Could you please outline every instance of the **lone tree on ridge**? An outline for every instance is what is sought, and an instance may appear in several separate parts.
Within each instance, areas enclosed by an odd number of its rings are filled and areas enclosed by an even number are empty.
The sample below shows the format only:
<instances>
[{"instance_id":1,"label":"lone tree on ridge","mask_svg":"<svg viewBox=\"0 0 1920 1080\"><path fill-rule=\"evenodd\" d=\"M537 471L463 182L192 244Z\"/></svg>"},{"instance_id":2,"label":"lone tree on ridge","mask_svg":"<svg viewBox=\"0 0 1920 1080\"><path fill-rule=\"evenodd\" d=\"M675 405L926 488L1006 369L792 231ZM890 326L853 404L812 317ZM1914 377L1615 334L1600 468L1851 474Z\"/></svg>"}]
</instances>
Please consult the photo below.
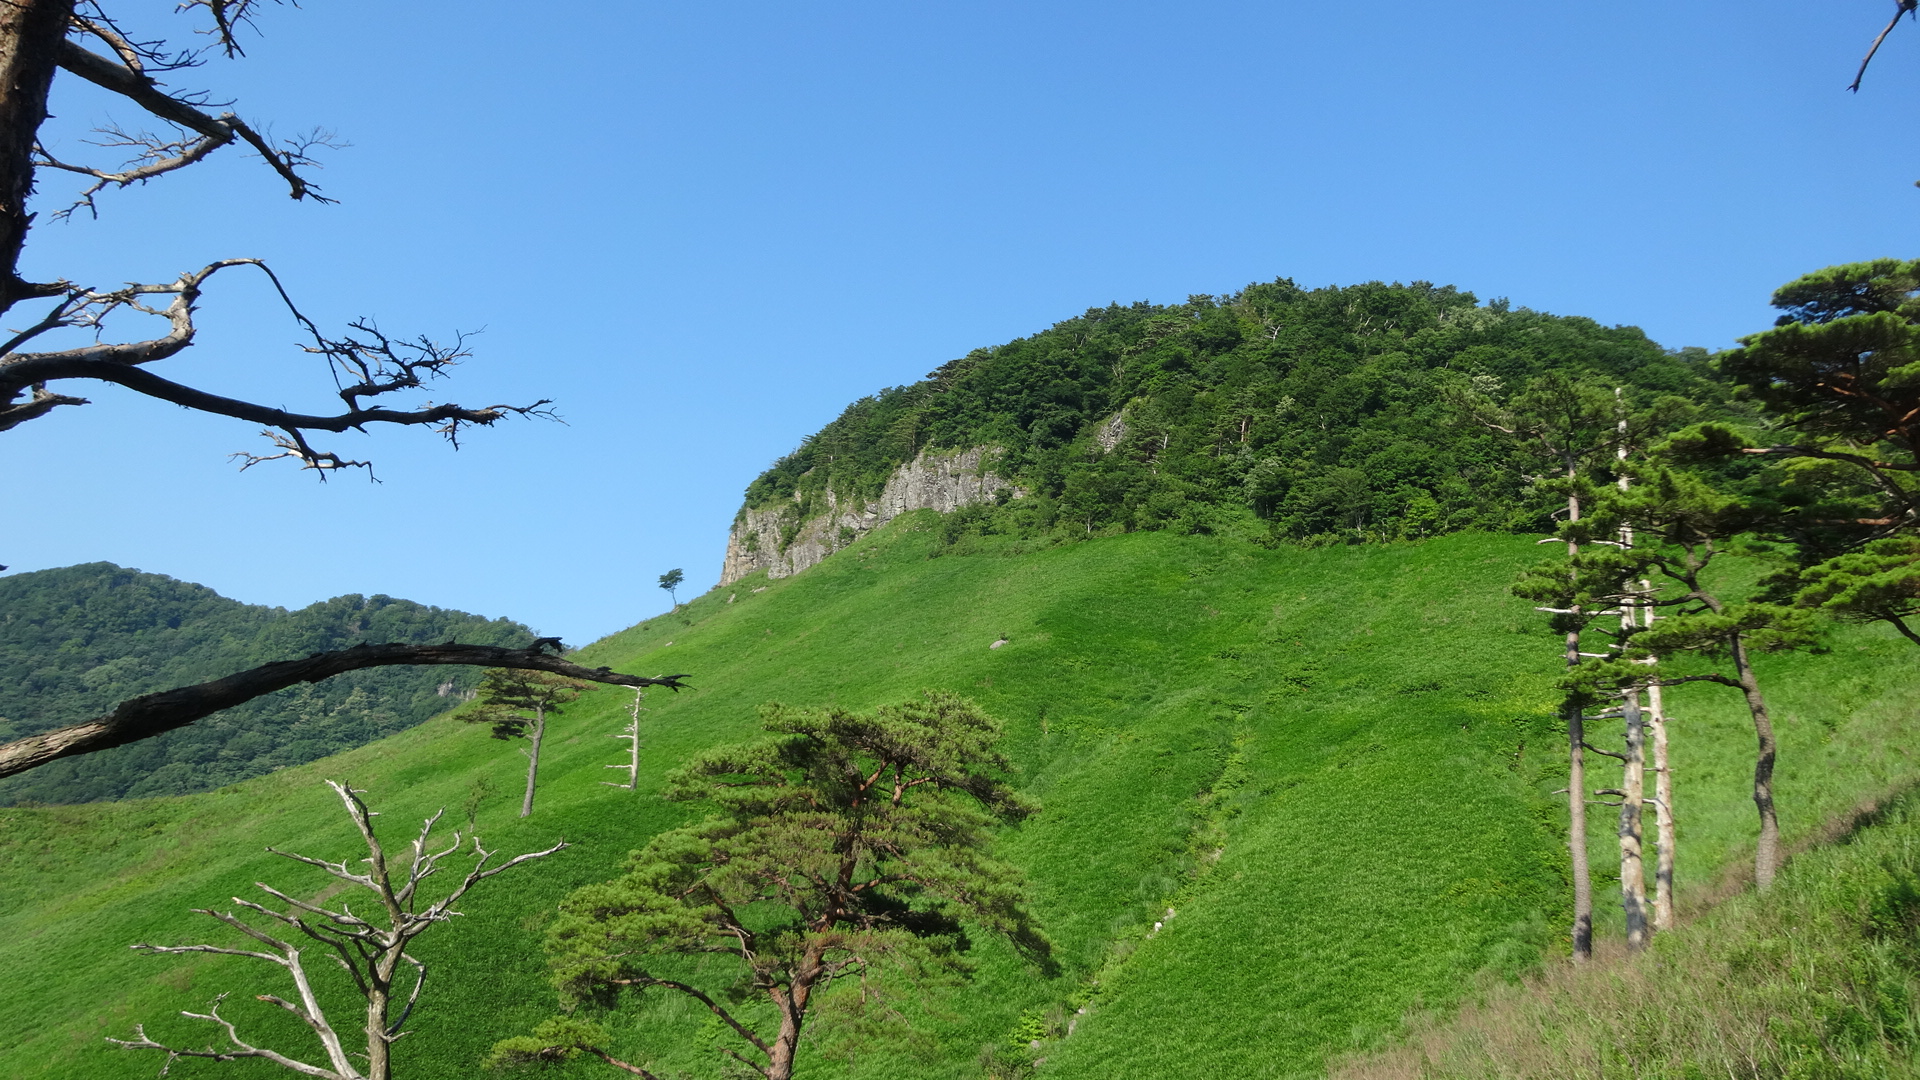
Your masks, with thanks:
<instances>
[{"instance_id":1,"label":"lone tree on ridge","mask_svg":"<svg viewBox=\"0 0 1920 1080\"><path fill-rule=\"evenodd\" d=\"M684 575L682 569L675 568L659 577L658 584L660 588L669 592L672 603L677 609L677 587L684 582Z\"/></svg>"}]
</instances>

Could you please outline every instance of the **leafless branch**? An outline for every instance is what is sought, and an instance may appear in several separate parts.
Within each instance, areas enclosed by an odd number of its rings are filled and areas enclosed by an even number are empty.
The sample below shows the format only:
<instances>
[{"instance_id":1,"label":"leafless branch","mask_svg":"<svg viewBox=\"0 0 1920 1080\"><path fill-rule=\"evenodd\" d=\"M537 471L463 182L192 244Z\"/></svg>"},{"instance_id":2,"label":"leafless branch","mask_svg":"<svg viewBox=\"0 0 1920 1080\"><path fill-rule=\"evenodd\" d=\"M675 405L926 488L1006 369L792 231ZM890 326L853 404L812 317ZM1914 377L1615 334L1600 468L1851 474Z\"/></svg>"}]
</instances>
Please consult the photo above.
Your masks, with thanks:
<instances>
[{"instance_id":1,"label":"leafless branch","mask_svg":"<svg viewBox=\"0 0 1920 1080\"><path fill-rule=\"evenodd\" d=\"M1887 25L1875 39L1862 61L1854 79L1847 89L1852 92L1858 92L1867 69L1881 45L1890 33L1897 25L1900 18L1904 15L1912 15L1919 4L1920 0L1897 0L1896 11Z\"/></svg>"},{"instance_id":2,"label":"leafless branch","mask_svg":"<svg viewBox=\"0 0 1920 1080\"><path fill-rule=\"evenodd\" d=\"M634 687L661 686L676 690L683 688L685 675L646 678L614 672L607 668L589 669L544 651L538 641L533 647L517 650L491 646L450 643L441 645L369 644L264 665L217 680L139 697L122 703L110 713L93 720L0 745L0 777L13 775L57 759L122 745L178 728L228 707L303 682L312 682L348 671L405 664L498 667L539 670L604 684Z\"/></svg>"},{"instance_id":3,"label":"leafless branch","mask_svg":"<svg viewBox=\"0 0 1920 1080\"><path fill-rule=\"evenodd\" d=\"M221 1025L231 1049L180 1049L153 1040L138 1026L133 1040L109 1040L127 1048L162 1050L170 1063L179 1056L225 1059L260 1056L304 1075L340 1080L388 1080L390 1050L418 1002L428 967L407 951L410 943L433 926L458 914L451 906L475 884L530 860L546 857L568 847L563 841L489 867L495 853L482 848L477 836L470 839L474 866L448 894L424 906L417 904L417 887L442 861L463 851L463 836L457 829L445 846L433 846L430 837L442 814L429 816L408 847L405 884L395 889L386 852L372 825L373 812L349 784L328 780L328 784L341 799L368 852L369 873L350 871L345 860L333 861L268 848L275 853L320 869L340 880L373 893L385 915L379 923L354 915L344 900L334 909L292 900L285 893L259 882L257 887L295 909L282 913L236 897L236 905L298 928L311 938L332 945L366 1004L366 1054L351 1054L328 1020L303 966L301 950L228 912L196 908L268 948L263 952L206 945L161 946L141 943L132 948L155 953L216 953L264 960L286 969L295 986L297 1001L266 994L258 997L299 1017L320 1040L332 1068L308 1064L244 1042L233 1025L217 1014L218 998L209 1014L183 1014ZM397 1018L390 1020L397 969L404 963L414 967L413 985ZM368 1064L363 1072L354 1060L362 1057Z\"/></svg>"}]
</instances>

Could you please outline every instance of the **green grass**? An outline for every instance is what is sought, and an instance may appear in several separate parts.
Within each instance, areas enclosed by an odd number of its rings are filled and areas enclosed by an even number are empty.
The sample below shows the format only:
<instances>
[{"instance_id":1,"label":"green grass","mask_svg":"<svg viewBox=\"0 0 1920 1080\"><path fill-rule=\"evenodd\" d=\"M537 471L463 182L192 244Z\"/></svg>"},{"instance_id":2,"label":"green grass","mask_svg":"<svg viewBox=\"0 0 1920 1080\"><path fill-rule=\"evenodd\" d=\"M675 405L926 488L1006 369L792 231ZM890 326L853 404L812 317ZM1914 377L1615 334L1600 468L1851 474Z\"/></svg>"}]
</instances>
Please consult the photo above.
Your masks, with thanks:
<instances>
[{"instance_id":1,"label":"green grass","mask_svg":"<svg viewBox=\"0 0 1920 1080\"><path fill-rule=\"evenodd\" d=\"M1572 1076L1618 1077L1622 1080L1689 1080L1706 1076L1750 1080L1913 1080L1920 1072L1920 804L1911 791L1876 809L1837 842L1793 859L1767 895L1741 895L1677 932L1660 936L1646 957L1617 956L1583 971L1559 969L1522 987L1496 986L1457 1015L1415 1025L1409 1037L1386 1052L1356 1057L1338 1071L1339 1080L1551 1080Z\"/></svg>"},{"instance_id":2,"label":"green grass","mask_svg":"<svg viewBox=\"0 0 1920 1080\"><path fill-rule=\"evenodd\" d=\"M525 1031L553 1008L539 945L546 919L570 888L612 875L627 851L697 811L656 798L661 773L700 748L750 735L762 701L868 707L935 687L963 692L1005 720L1021 784L1045 805L1002 849L1031 874L1035 909L1058 944L1064 973L1049 981L983 940L975 979L907 1010L917 1034L874 1040L848 1061L821 1056L834 1032L823 1023L803 1076L978 1077L982 1045L1040 1036L1043 1077L1316 1076L1326 1055L1380 1044L1411 1010L1454 1001L1479 971L1523 972L1563 936L1566 907L1553 711L1557 645L1504 586L1537 549L1516 537L1456 536L1420 544L1275 551L1218 539L1139 534L1023 553L984 540L938 558L928 515L913 515L791 580L743 582L589 647L585 660L643 674L692 673L697 691L648 697L641 792L602 787L620 756L625 691L594 691L550 735L535 816L517 822L519 756L478 729L444 717L369 747L201 796L0 813L0 1076L142 1076L159 1067L103 1043L143 1020L155 1035L206 1038L175 1013L231 989L229 1012L272 1046L308 1047L251 995L285 991L265 964L133 955L128 943L218 940L215 923L186 911L250 892L256 879L317 892L320 876L261 852L265 844L335 858L354 850L346 822L320 778L350 778L384 814L392 834L443 804L455 815L482 776L495 786L478 819L487 843L511 853L567 837L573 849L488 883L464 905L469 915L422 940L435 975L398 1058L401 1077L469 1077L492 1041ZM1912 646L1872 629L1846 631L1828 656L1762 657L1761 674L1783 715L1780 808L1789 835L1804 834L1865 796L1909 777L1916 690ZM1673 694L1684 889L1703 894L1749 851L1751 734L1737 695L1691 686ZM616 1019L615 1052L700 1078L720 1075L698 1017L664 1002ZM264 1065L179 1062L173 1077L272 1075ZM1592 844L1603 876L1611 829L1596 820ZM613 1075L582 1062L559 1075ZM1059 1020L1086 1003L1070 1038Z\"/></svg>"}]
</instances>

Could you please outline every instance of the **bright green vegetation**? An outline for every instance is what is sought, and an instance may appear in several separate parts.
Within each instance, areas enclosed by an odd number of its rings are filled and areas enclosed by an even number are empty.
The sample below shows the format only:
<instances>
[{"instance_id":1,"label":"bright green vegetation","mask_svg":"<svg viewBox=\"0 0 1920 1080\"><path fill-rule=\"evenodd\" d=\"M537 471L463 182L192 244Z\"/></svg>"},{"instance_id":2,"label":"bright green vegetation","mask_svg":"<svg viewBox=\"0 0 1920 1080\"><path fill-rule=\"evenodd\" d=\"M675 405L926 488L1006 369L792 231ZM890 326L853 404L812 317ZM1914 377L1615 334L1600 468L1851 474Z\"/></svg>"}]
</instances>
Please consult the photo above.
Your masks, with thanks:
<instances>
[{"instance_id":1,"label":"bright green vegetation","mask_svg":"<svg viewBox=\"0 0 1920 1080\"><path fill-rule=\"evenodd\" d=\"M520 648L534 635L523 625L383 596L345 595L292 612L230 600L203 586L100 562L0 577L0 742L89 720L128 698L226 676L260 664L371 642L437 643L450 640ZM140 743L53 764L0 782L0 806L27 801L62 803L204 791L355 747L417 724L466 697L480 677L475 669L385 668L365 670L275 693L188 727Z\"/></svg>"},{"instance_id":2,"label":"bright green vegetation","mask_svg":"<svg viewBox=\"0 0 1920 1080\"><path fill-rule=\"evenodd\" d=\"M1500 987L1452 1020L1420 1028L1404 1047L1348 1063L1341 1080L1548 1078L1607 1075L1640 1080L1789 1077L1811 1080L1897 1080L1920 1076L1920 811L1920 799L1909 793L1868 815L1839 842L1802 855L1789 865L1765 899L1743 894L1675 934L1659 939L1648 955L1633 963L1615 961L1584 973L1562 972L1531 987Z\"/></svg>"},{"instance_id":3,"label":"bright green vegetation","mask_svg":"<svg viewBox=\"0 0 1920 1080\"><path fill-rule=\"evenodd\" d=\"M1026 535L1148 530L1345 541L1425 537L1466 529L1544 529L1540 502L1524 491L1522 459L1534 452L1462 418L1447 400L1449 387L1498 394L1548 372L1567 372L1630 388L1629 402L1676 394L1716 417L1733 415L1701 349L1666 352L1637 329L1477 302L1473 294L1420 282L1303 290L1284 278L1220 297L1196 296L1183 305L1113 305L942 365L924 381L863 398L752 482L745 503L755 509L786 500L796 524L813 516L829 490L844 499L877 497L891 471L923 449L994 445L1005 451L995 470L1031 493L1009 523Z\"/></svg>"},{"instance_id":4,"label":"bright green vegetation","mask_svg":"<svg viewBox=\"0 0 1920 1080\"><path fill-rule=\"evenodd\" d=\"M330 759L191 796L0 812L0 1076L122 1077L158 1067L102 1043L139 1020L170 1041L206 1037L173 1014L231 990L227 1011L273 1046L308 1045L251 995L285 990L266 966L133 955L126 944L214 939L218 926L185 910L251 892L253 880L317 891L322 876L261 852L264 845L338 858L356 845L321 776L351 778L398 833L440 805L457 818L472 795L486 843L512 854L565 837L576 847L475 891L464 918L422 941L435 974L398 1057L402 1077L467 1077L496 1040L527 1032L554 1009L540 940L560 900L578 886L609 879L652 834L687 822L688 807L659 799L661 776L703 749L752 737L763 701L866 709L934 688L961 692L1004 721L1018 786L1043 809L998 846L1034 882L1033 906L1064 972L1047 980L987 934L976 935L976 976L906 1010L916 1033L850 1034L825 1018L803 1048L800 1076L975 1078L990 1043L1004 1075L1020 1072L1013 1041L1041 1040L1039 1076L1135 1078L1316 1075L1326 1054L1373 1046L1396 1031L1406 1011L1454 1001L1480 972L1518 973L1564 947L1563 750L1553 719L1559 646L1505 586L1539 554L1530 539L1467 533L1424 542L1298 549L1152 531L1014 554L1014 542L988 536L944 547L933 514L906 517L801 575L769 584L753 577L583 650L582 660L642 674L694 672L698 691L648 696L641 791L611 789L629 693L597 688L552 727L534 817L516 821L519 756L478 728L444 717ZM1913 647L1880 626L1842 629L1828 655L1761 656L1760 671L1781 718L1780 811L1790 840L1916 773ZM1736 694L1692 685L1673 692L1684 892L1704 896L1750 852L1752 731ZM611 1017L613 1052L667 1075L720 1076L710 1026L695 1011L665 1002ZM273 1075L267 1068L180 1062L174 1077ZM1604 879L1612 823L1597 819L1591 842ZM555 1075L611 1076L604 1065L582 1060Z\"/></svg>"}]
</instances>

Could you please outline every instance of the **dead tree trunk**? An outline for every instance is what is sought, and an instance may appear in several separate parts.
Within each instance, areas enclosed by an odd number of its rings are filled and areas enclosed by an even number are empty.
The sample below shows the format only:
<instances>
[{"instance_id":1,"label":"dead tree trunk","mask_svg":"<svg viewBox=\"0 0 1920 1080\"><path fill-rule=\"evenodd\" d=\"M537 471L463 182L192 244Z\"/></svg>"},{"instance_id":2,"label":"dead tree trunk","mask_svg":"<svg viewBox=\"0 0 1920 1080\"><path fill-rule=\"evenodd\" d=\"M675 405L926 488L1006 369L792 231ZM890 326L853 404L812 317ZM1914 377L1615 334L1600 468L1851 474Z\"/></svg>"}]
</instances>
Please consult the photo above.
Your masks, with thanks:
<instances>
[{"instance_id":1,"label":"dead tree trunk","mask_svg":"<svg viewBox=\"0 0 1920 1080\"><path fill-rule=\"evenodd\" d=\"M5 312L20 300L61 294L63 287L27 283L18 276L18 261L32 218L26 206L35 186L33 153L39 127L47 117L46 101L74 8L73 0L0 0L0 312Z\"/></svg>"},{"instance_id":2,"label":"dead tree trunk","mask_svg":"<svg viewBox=\"0 0 1920 1080\"><path fill-rule=\"evenodd\" d=\"M1580 963L1590 959L1592 950L1592 891L1587 844L1584 716L1578 703L1570 697L1563 710L1568 728L1569 752L1569 847L1574 900L1572 935L1573 960ZM1577 621L1565 636L1565 659L1569 669L1580 664L1580 632ZM1568 498L1568 521L1579 521L1581 506L1577 492L1570 492ZM1566 475L1570 482L1577 477L1577 464L1570 454L1565 457ZM1570 565L1577 562L1579 543L1570 540L1567 546ZM1569 573L1577 578L1577 566L1570 566Z\"/></svg>"},{"instance_id":3,"label":"dead tree trunk","mask_svg":"<svg viewBox=\"0 0 1920 1080\"><path fill-rule=\"evenodd\" d=\"M372 813L347 784L327 781L344 802L370 854L365 860L334 862L270 848L272 852L325 871L349 888L363 888L374 894L369 917L353 914L346 902L331 910L259 882L258 887L288 909L283 911L235 897L234 903L252 913L252 923L231 912L196 908L251 939L256 948L235 948L206 944L174 946L135 944L134 950L166 954L222 954L268 961L286 970L296 989L295 1001L268 994L258 998L293 1013L319 1040L329 1066L318 1066L243 1040L233 1021L219 1015L222 993L207 1014L183 1013L187 1017L213 1023L225 1033L227 1047L184 1048L154 1041L136 1024L133 1040L107 1039L125 1048L166 1052L169 1064L180 1057L222 1060L258 1058L317 1080L391 1080L391 1044L401 1037L426 981L427 965L408 951L415 938L458 913L451 906L477 883L523 863L550 855L568 846L564 842L490 866L493 855L471 837L472 870L441 900L425 903L419 887L447 859L461 857L464 835L457 831L442 849L428 847L440 813L426 819L407 851L392 863L373 830ZM365 1054L350 1052L329 1019L304 964L304 951L312 946L344 966L365 1002ZM412 968L411 988L402 1001L393 991L403 964ZM296 933L268 932L273 921Z\"/></svg>"},{"instance_id":4,"label":"dead tree trunk","mask_svg":"<svg viewBox=\"0 0 1920 1080\"><path fill-rule=\"evenodd\" d=\"M1672 930L1675 924L1674 874L1677 836L1672 785L1672 772L1669 761L1667 719L1664 709L1663 688L1657 681L1648 687L1647 725L1652 745L1655 791L1650 803L1655 807L1657 835L1653 925L1656 932ZM1655 620L1654 608L1649 604L1642 607L1642 624L1650 627ZM1642 592L1651 597L1651 582L1642 581Z\"/></svg>"},{"instance_id":5,"label":"dead tree trunk","mask_svg":"<svg viewBox=\"0 0 1920 1080\"><path fill-rule=\"evenodd\" d=\"M1656 812L1656 858L1653 925L1657 933L1674 929L1675 921L1673 884L1676 855L1676 837L1671 770L1668 754L1668 734L1660 686L1649 688L1650 704L1647 720L1653 751L1655 793L1651 802Z\"/></svg>"},{"instance_id":6,"label":"dead tree trunk","mask_svg":"<svg viewBox=\"0 0 1920 1080\"><path fill-rule=\"evenodd\" d=\"M604 767L627 770L628 774L626 783L600 782L606 786L612 786L629 790L637 790L640 743L639 731L641 707L644 692L636 688L634 700L630 708L630 722L623 733L615 734L609 737L620 739L630 740L630 761L625 764L612 764Z\"/></svg>"},{"instance_id":7,"label":"dead tree trunk","mask_svg":"<svg viewBox=\"0 0 1920 1080\"><path fill-rule=\"evenodd\" d=\"M1649 939L1642 844L1642 811L1644 796L1644 761L1645 727L1638 689L1624 691L1622 714L1626 725L1619 828L1621 863L1620 878L1627 944L1630 952L1643 951Z\"/></svg>"},{"instance_id":8,"label":"dead tree trunk","mask_svg":"<svg viewBox=\"0 0 1920 1080\"><path fill-rule=\"evenodd\" d=\"M1628 951L1636 953L1644 950L1649 939L1643 853L1644 843L1643 820L1645 740L1645 727L1639 688L1629 687L1622 694L1622 716L1626 726L1620 814L1618 830L1621 863L1620 880ZM1618 439L1616 449L1617 487L1623 494L1629 490L1630 478L1627 470L1629 425L1619 387L1615 389L1615 402L1620 415L1616 428ZM1622 608L1620 645L1624 648L1631 634L1640 626L1639 612L1644 606L1639 597L1629 597ZM1621 550L1631 550L1635 544L1632 524L1624 524L1619 531Z\"/></svg>"},{"instance_id":9,"label":"dead tree trunk","mask_svg":"<svg viewBox=\"0 0 1920 1080\"><path fill-rule=\"evenodd\" d=\"M110 713L87 722L0 744L0 777L10 776L61 758L95 752L161 734L265 694L350 671L393 665L464 665L542 671L591 682L634 687L661 685L678 690L685 675L647 678L616 673L607 668L587 669L545 650L554 639L541 639L526 649L452 643L440 645L362 644L297 660L278 661L209 682L141 696L121 703Z\"/></svg>"},{"instance_id":10,"label":"dead tree trunk","mask_svg":"<svg viewBox=\"0 0 1920 1080\"><path fill-rule=\"evenodd\" d=\"M1780 863L1780 835L1773 797L1772 784L1777 748L1768 708L1759 687L1742 634L1736 632L1729 637L1729 647L1735 666L1739 685L1745 696L1753 720L1757 741L1757 750L1752 796L1759 818L1759 833L1756 846L1755 877L1757 889L1764 890L1771 886Z\"/></svg>"},{"instance_id":11,"label":"dead tree trunk","mask_svg":"<svg viewBox=\"0 0 1920 1080\"><path fill-rule=\"evenodd\" d=\"M537 702L534 706L535 717L530 730L530 745L527 751L529 760L523 804L519 816L523 818L530 816L533 806L536 786L538 765L544 731L545 706Z\"/></svg>"}]
</instances>

